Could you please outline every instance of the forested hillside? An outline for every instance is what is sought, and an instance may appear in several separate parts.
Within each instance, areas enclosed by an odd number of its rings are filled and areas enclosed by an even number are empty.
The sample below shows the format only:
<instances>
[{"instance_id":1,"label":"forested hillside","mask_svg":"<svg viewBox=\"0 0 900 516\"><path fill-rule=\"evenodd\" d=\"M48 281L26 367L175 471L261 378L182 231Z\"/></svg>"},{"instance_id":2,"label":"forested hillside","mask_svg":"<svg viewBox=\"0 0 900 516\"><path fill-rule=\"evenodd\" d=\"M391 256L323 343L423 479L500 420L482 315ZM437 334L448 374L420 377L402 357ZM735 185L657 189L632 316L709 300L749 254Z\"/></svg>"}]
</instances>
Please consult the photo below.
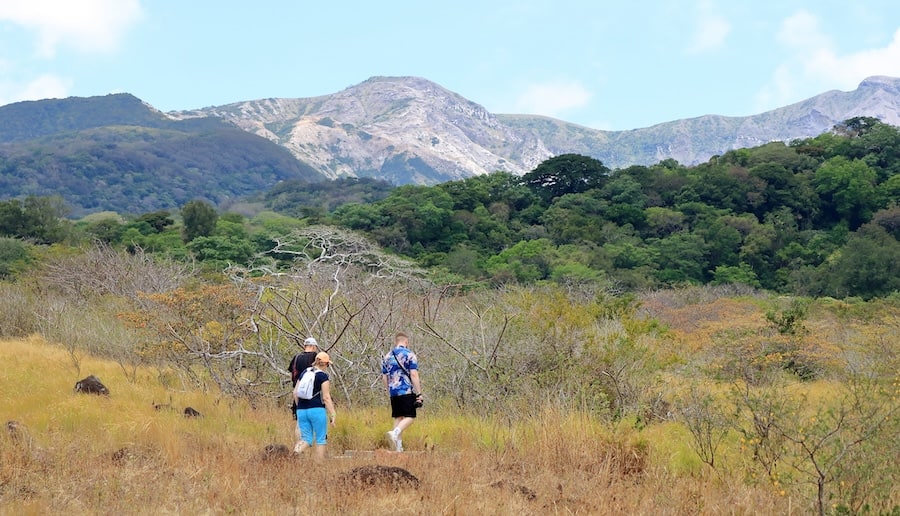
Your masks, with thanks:
<instances>
[{"instance_id":1,"label":"forested hillside","mask_svg":"<svg viewBox=\"0 0 900 516\"><path fill-rule=\"evenodd\" d=\"M322 177L281 147L263 138L247 133L220 119L206 117L174 122L130 95L123 94L100 97L18 103L0 107L0 199L56 195L62 197L75 216L106 210L135 214L166 208L173 209L197 197L216 204L263 191L283 180L318 181Z\"/></svg>"},{"instance_id":2,"label":"forested hillside","mask_svg":"<svg viewBox=\"0 0 900 516\"><path fill-rule=\"evenodd\" d=\"M695 167L685 167L669 159L651 167L636 166L612 171L595 159L568 154L549 159L522 178L501 173L428 187L402 186L381 202L350 205L339 207L328 221L368 233L380 245L461 278L525 282L548 280L559 282L608 281L629 289L684 283L740 283L781 291L841 297L885 295L900 288L900 135L897 128L869 119L853 119L831 132L812 139L732 151Z\"/></svg>"},{"instance_id":3,"label":"forested hillside","mask_svg":"<svg viewBox=\"0 0 900 516\"><path fill-rule=\"evenodd\" d=\"M143 211L143 215L96 214L73 225L62 218L68 210L63 199L35 196L0 203L0 234L23 240L7 240L6 270L20 268L28 243L79 242L91 240L198 261L209 269L272 262L278 268L289 256L270 252L291 230L317 224L358 230L384 249L414 260L439 282L491 285L550 281L561 284L600 283L631 291L683 284L738 284L801 295L868 298L888 295L900 288L900 158L900 130L870 118L851 119L833 131L815 138L733 151L692 168L668 159L654 166L612 170L590 157L566 154L549 159L522 177L500 172L428 187L409 185L395 188L372 179L348 179L314 185L289 180L241 205L241 213L218 213L211 202L170 197L182 211ZM147 196L161 195L155 184L127 184L127 175L98 192L84 191L86 197L105 197L136 188L147 188ZM143 157L166 171L163 159L148 151ZM190 191L172 178L172 188L183 193ZM233 157L251 162L235 145ZM125 129L136 141L143 130ZM200 172L185 179L208 180ZM173 153L184 149L171 139ZM116 156L115 146L102 151Z\"/></svg>"},{"instance_id":4,"label":"forested hillside","mask_svg":"<svg viewBox=\"0 0 900 516\"><path fill-rule=\"evenodd\" d=\"M111 94L102 97L50 99L12 103L0 107L0 142L4 143L29 140L55 134L107 126L131 125L156 128L162 128L171 125L171 120L130 94Z\"/></svg>"}]
</instances>

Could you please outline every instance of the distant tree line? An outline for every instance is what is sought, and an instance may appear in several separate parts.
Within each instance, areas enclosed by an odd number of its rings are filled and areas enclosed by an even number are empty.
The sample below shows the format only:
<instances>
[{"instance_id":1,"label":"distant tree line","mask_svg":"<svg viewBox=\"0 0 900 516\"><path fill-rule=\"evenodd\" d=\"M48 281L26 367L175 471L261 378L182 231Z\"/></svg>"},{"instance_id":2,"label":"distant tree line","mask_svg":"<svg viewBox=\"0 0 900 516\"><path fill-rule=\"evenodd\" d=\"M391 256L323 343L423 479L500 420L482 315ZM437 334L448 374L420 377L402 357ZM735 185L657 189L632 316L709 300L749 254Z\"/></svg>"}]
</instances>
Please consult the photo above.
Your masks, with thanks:
<instances>
[{"instance_id":1,"label":"distant tree line","mask_svg":"<svg viewBox=\"0 0 900 516\"><path fill-rule=\"evenodd\" d=\"M0 235L19 240L4 244L17 266L6 265L11 272L22 268L22 242L45 244L64 242L74 245L91 240L174 258L196 260L211 270L266 261L277 267L289 266L291 255L273 252L282 236L315 223L359 230L385 249L413 259L433 272L438 281L488 284L550 282L562 284L602 282L631 290L683 284L740 284L802 295L867 298L887 295L900 289L900 131L871 118L854 118L818 137L731 151L690 168L668 159L654 165L611 170L598 160L575 154L555 156L521 177L501 172L430 186L393 186L371 179L342 179L329 183L283 182L253 201L253 217L227 212L221 214L208 202L194 199L173 212L161 210L126 219L113 212L94 214L76 222L66 221L66 204L58 197L28 197L0 202Z\"/></svg>"},{"instance_id":2,"label":"distant tree line","mask_svg":"<svg viewBox=\"0 0 900 516\"><path fill-rule=\"evenodd\" d=\"M900 134L896 128L870 118L855 118L818 137L731 151L692 168L667 159L651 167L635 166L613 171L592 158L572 154L553 157L522 177L499 173L427 187L402 186L378 203L343 205L329 219L332 223L367 232L382 246L462 278L500 282L611 280L631 289L683 283L743 283L772 290L841 297L885 295L900 288L900 207Z\"/></svg>"}]
</instances>

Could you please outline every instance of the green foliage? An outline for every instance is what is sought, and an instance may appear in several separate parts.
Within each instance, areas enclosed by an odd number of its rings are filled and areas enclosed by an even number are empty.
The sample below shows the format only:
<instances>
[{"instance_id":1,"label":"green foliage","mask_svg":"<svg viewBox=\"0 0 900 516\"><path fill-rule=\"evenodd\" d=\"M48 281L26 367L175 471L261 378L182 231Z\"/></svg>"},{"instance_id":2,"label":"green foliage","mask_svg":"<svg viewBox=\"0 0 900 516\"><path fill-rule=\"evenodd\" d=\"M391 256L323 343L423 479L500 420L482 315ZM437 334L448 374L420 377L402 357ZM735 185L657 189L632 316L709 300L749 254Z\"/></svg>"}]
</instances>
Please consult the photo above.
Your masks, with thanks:
<instances>
[{"instance_id":1,"label":"green foliage","mask_svg":"<svg viewBox=\"0 0 900 516\"><path fill-rule=\"evenodd\" d=\"M181 210L182 216L184 222L183 237L185 243L190 242L198 237L206 237L211 235L216 228L218 218L218 214L214 208L204 201L198 200L193 200L184 205Z\"/></svg>"},{"instance_id":2,"label":"green foliage","mask_svg":"<svg viewBox=\"0 0 900 516\"><path fill-rule=\"evenodd\" d=\"M169 211L162 210L141 215L134 220L138 223L145 222L151 226L156 233L160 233L170 226L174 224L174 222Z\"/></svg>"},{"instance_id":3,"label":"green foliage","mask_svg":"<svg viewBox=\"0 0 900 516\"><path fill-rule=\"evenodd\" d=\"M19 239L4 237L0 237L0 279L4 279L17 276L21 272L26 269L28 265L32 260L28 245Z\"/></svg>"},{"instance_id":4,"label":"green foliage","mask_svg":"<svg viewBox=\"0 0 900 516\"><path fill-rule=\"evenodd\" d=\"M867 299L879 296L885 296L900 290L900 241L877 224L868 224L850 236L846 244L832 255L819 269L822 282L816 290L817 294L835 297L845 297L857 295Z\"/></svg>"},{"instance_id":5,"label":"green foliage","mask_svg":"<svg viewBox=\"0 0 900 516\"><path fill-rule=\"evenodd\" d=\"M541 218L544 227L557 243L602 242L602 222L604 218L604 204L594 194L600 193L595 190L591 192L566 194L561 196L546 210Z\"/></svg>"},{"instance_id":6,"label":"green foliage","mask_svg":"<svg viewBox=\"0 0 900 516\"><path fill-rule=\"evenodd\" d=\"M571 154L552 157L521 178L504 171L430 186L393 186L376 180L346 178L331 182L284 181L254 202L273 208L247 220L235 213L217 219L210 197L185 204L181 225L165 210L148 211L126 223L117 214L82 220L73 228L61 217L66 207L56 199L37 197L0 201L0 234L41 243L94 240L174 257L201 259L208 268L231 262L246 263L248 251L267 253L290 232L317 224L329 224L360 231L383 249L418 260L419 265L440 270L445 278L475 283L526 283L548 281L569 285L614 283L625 289L652 288L682 284L739 284L797 295L872 298L897 292L900 257L900 130L871 120L849 120L846 126L815 138L733 151L691 168L668 159L656 165L611 171L593 158ZM153 135L139 128L119 128L124 143ZM292 258L289 251L271 254L274 267L289 268ZM183 244L199 237L221 237L188 250Z\"/></svg>"},{"instance_id":7,"label":"green foliage","mask_svg":"<svg viewBox=\"0 0 900 516\"><path fill-rule=\"evenodd\" d=\"M761 286L759 281L751 267L745 263L742 263L737 266L720 265L715 268L712 284L738 284L745 285L757 288Z\"/></svg>"},{"instance_id":8,"label":"green foliage","mask_svg":"<svg viewBox=\"0 0 900 516\"><path fill-rule=\"evenodd\" d=\"M226 266L235 264L242 265L248 264L256 251L252 244L246 240L231 236L198 236L188 243L187 248L199 261L204 262L216 269L221 269Z\"/></svg>"},{"instance_id":9,"label":"green foliage","mask_svg":"<svg viewBox=\"0 0 900 516\"><path fill-rule=\"evenodd\" d=\"M854 117L837 124L833 129L834 133L850 138L857 138L865 135L869 133L876 127L882 124L877 118L869 117Z\"/></svg>"},{"instance_id":10,"label":"green foliage","mask_svg":"<svg viewBox=\"0 0 900 516\"><path fill-rule=\"evenodd\" d=\"M69 235L71 223L63 219L68 213L69 209L61 197L57 196L44 197L28 196L22 201L16 200L0 201L0 235L29 239L42 244L49 244L63 241Z\"/></svg>"},{"instance_id":11,"label":"green foliage","mask_svg":"<svg viewBox=\"0 0 900 516\"><path fill-rule=\"evenodd\" d=\"M60 133L105 126L134 125L143 125L149 127L161 127L169 122L164 115L148 108L141 100L129 94L111 94L103 97L83 98L51 99L28 103L15 103L0 107L0 117L5 121L0 128L0 142L15 142Z\"/></svg>"},{"instance_id":12,"label":"green foliage","mask_svg":"<svg viewBox=\"0 0 900 516\"><path fill-rule=\"evenodd\" d=\"M567 194L584 192L593 188L598 188L604 185L610 170L598 160L586 156L575 154L564 154L549 159L543 162L532 171L525 174L522 179L524 184L530 188L541 198L548 203L561 196Z\"/></svg>"},{"instance_id":13,"label":"green foliage","mask_svg":"<svg viewBox=\"0 0 900 516\"><path fill-rule=\"evenodd\" d=\"M296 229L303 227L304 223L297 219L277 213L269 211L263 211L258 214L250 221L253 226L261 227L263 231L278 234L287 234Z\"/></svg>"},{"instance_id":14,"label":"green foliage","mask_svg":"<svg viewBox=\"0 0 900 516\"><path fill-rule=\"evenodd\" d=\"M782 335L796 335L804 332L803 322L807 315L808 307L808 302L800 299L792 299L788 307L781 310L772 309L766 312L765 317L768 322Z\"/></svg>"},{"instance_id":15,"label":"green foliage","mask_svg":"<svg viewBox=\"0 0 900 516\"><path fill-rule=\"evenodd\" d=\"M545 279L550 275L550 261L554 256L554 248L552 242L546 239L538 239L529 241L522 241L494 256L488 259L486 266L487 271L492 275L495 281L502 282L513 280L524 283Z\"/></svg>"},{"instance_id":16,"label":"green foliage","mask_svg":"<svg viewBox=\"0 0 900 516\"><path fill-rule=\"evenodd\" d=\"M282 181L264 194L263 201L268 209L297 218L305 218L317 213L329 213L347 204L370 204L384 199L394 187L388 182L370 178L339 178L332 181L321 181L312 183L298 180Z\"/></svg>"},{"instance_id":17,"label":"green foliage","mask_svg":"<svg viewBox=\"0 0 900 516\"><path fill-rule=\"evenodd\" d=\"M593 284L601 282L605 277L604 273L581 263L566 262L551 268L550 279L557 283L569 285L578 284Z\"/></svg>"},{"instance_id":18,"label":"green foliage","mask_svg":"<svg viewBox=\"0 0 900 516\"><path fill-rule=\"evenodd\" d=\"M849 160L841 155L824 162L816 171L814 182L816 190L823 198L833 214L849 224L852 230L869 220L874 212L883 203L876 194L877 173L862 160Z\"/></svg>"},{"instance_id":19,"label":"green foliage","mask_svg":"<svg viewBox=\"0 0 900 516\"><path fill-rule=\"evenodd\" d=\"M648 243L656 250L657 261L659 268L657 275L663 282L669 284L689 282L702 283L706 281L708 266L705 257L705 242L701 236L685 232L681 232L662 239L652 240Z\"/></svg>"},{"instance_id":20,"label":"green foliage","mask_svg":"<svg viewBox=\"0 0 900 516\"><path fill-rule=\"evenodd\" d=\"M125 225L121 223L121 218L116 215L115 217L109 217L96 220L85 224L83 227L84 232L90 238L107 244L118 243L125 231Z\"/></svg>"},{"instance_id":21,"label":"green foliage","mask_svg":"<svg viewBox=\"0 0 900 516\"><path fill-rule=\"evenodd\" d=\"M320 174L297 160L283 147L212 117L173 121L153 110L131 95L110 95L83 99L46 100L33 103L19 103L0 107L0 142L5 146L0 158L0 196L7 198L59 194L77 215L103 210L134 214L176 207L196 197L202 196L216 202L257 193L283 180L321 180Z\"/></svg>"}]
</instances>

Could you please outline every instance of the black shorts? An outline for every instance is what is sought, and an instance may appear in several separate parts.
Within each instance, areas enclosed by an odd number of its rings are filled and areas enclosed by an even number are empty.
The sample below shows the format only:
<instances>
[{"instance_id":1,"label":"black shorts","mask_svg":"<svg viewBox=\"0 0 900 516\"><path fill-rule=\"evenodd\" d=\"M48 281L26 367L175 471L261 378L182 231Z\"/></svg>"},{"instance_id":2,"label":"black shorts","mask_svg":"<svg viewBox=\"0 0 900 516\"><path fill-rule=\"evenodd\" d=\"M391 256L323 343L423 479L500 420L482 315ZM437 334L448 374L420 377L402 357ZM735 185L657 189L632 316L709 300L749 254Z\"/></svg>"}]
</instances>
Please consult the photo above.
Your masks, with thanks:
<instances>
[{"instance_id":1,"label":"black shorts","mask_svg":"<svg viewBox=\"0 0 900 516\"><path fill-rule=\"evenodd\" d=\"M414 392L406 395L393 396L389 399L391 400L392 417L395 418L405 417L416 418L416 409L415 405L416 395Z\"/></svg>"}]
</instances>

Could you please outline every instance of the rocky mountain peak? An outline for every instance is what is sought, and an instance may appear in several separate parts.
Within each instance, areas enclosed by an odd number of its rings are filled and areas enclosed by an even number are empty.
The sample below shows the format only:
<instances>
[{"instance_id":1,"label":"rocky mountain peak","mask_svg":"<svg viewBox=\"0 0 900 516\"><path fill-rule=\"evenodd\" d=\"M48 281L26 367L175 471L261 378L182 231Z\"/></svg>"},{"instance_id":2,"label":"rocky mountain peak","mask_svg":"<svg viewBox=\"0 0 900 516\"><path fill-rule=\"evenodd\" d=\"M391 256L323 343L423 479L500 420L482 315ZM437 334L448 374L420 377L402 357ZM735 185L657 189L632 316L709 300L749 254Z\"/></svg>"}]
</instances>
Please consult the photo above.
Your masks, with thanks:
<instances>
[{"instance_id":1,"label":"rocky mountain peak","mask_svg":"<svg viewBox=\"0 0 900 516\"><path fill-rule=\"evenodd\" d=\"M626 131L600 131L546 117L493 114L480 105L421 77L375 77L333 94L307 98L254 100L188 112L170 113L175 119L215 115L288 148L295 156L327 177L364 176L383 178L398 184L412 183L429 184L501 170L522 174L553 155L576 152L602 160L609 168L653 164L668 157L690 166L730 150L753 146L775 140L787 141L819 135L841 121L857 116L872 116L900 126L900 79L876 76L867 78L852 92L832 91L783 108L748 117L705 116Z\"/></svg>"},{"instance_id":2,"label":"rocky mountain peak","mask_svg":"<svg viewBox=\"0 0 900 516\"><path fill-rule=\"evenodd\" d=\"M900 78L895 78L884 76L872 76L863 80L858 86L858 90L879 89L895 93L900 92Z\"/></svg>"},{"instance_id":3,"label":"rocky mountain peak","mask_svg":"<svg viewBox=\"0 0 900 516\"><path fill-rule=\"evenodd\" d=\"M272 140L286 147L301 160L315 167L328 177L353 176L370 176L383 177L398 183L433 183L501 170L521 173L525 169L492 150L500 142L521 139L483 107L426 79L415 77L373 77L363 82L331 95L309 98L256 100L189 112L173 113L173 117L216 116L226 118L244 129Z\"/></svg>"}]
</instances>

